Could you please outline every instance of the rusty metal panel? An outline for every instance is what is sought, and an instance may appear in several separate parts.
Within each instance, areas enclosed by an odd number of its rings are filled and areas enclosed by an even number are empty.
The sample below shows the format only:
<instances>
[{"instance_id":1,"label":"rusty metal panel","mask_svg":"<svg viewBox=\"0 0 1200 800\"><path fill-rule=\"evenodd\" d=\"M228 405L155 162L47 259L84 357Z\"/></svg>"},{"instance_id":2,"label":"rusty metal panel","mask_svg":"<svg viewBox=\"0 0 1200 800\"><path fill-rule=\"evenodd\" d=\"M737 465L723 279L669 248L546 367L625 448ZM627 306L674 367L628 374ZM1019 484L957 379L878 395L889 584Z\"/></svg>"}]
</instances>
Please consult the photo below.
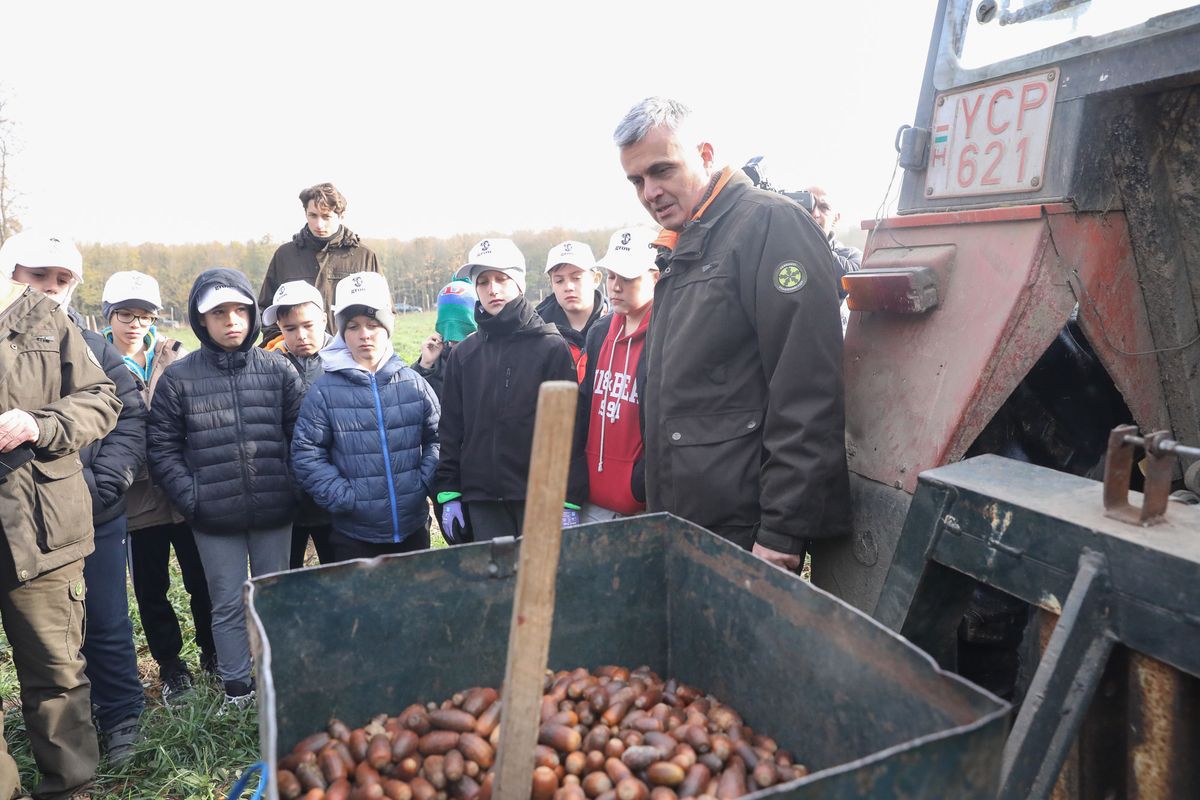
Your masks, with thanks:
<instances>
[{"instance_id":1,"label":"rusty metal panel","mask_svg":"<svg viewBox=\"0 0 1200 800\"><path fill-rule=\"evenodd\" d=\"M884 220L871 233L863 269L914 259L913 253L925 251L938 278L940 306L920 317L864 312L851 314L845 348L847 443L851 470L867 478L912 493L919 472L960 457L1054 338L1075 304L1065 279L1058 273L1046 221L1024 209L1005 218L999 209L987 214L974 212L981 222L961 224L962 213L924 215L928 224L920 227ZM955 253L951 263L932 257L948 247Z\"/></svg>"},{"instance_id":2,"label":"rusty metal panel","mask_svg":"<svg viewBox=\"0 0 1200 800\"><path fill-rule=\"evenodd\" d=\"M1138 424L1148 430L1168 429L1170 421L1162 389L1163 384L1146 307L1140 288L1124 212L1115 211L1107 214L1052 215L1048 217L1053 243L1064 271L1078 300L1080 324L1097 356L1113 380Z\"/></svg>"}]
</instances>

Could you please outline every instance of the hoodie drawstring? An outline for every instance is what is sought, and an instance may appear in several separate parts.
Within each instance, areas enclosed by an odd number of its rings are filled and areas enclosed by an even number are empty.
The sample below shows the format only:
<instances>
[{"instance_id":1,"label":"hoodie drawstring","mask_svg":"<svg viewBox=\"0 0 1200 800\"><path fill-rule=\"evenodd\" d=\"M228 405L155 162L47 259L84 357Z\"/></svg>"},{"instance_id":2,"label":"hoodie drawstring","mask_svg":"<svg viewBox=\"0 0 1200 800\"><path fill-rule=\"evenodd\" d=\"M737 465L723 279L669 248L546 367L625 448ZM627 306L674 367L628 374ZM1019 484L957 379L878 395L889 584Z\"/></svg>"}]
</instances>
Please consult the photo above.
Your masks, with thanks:
<instances>
[{"instance_id":1,"label":"hoodie drawstring","mask_svg":"<svg viewBox=\"0 0 1200 800\"><path fill-rule=\"evenodd\" d=\"M607 407L611 389L614 383L612 369L616 347L622 341L619 335L614 342L613 347L610 351L610 359L607 367L608 381L602 398L601 413L602 418L601 425L599 448L597 472L603 472L604 464L604 446L606 427L608 416ZM632 335L625 340L626 349L623 373L628 381L630 377L628 370L632 341Z\"/></svg>"}]
</instances>

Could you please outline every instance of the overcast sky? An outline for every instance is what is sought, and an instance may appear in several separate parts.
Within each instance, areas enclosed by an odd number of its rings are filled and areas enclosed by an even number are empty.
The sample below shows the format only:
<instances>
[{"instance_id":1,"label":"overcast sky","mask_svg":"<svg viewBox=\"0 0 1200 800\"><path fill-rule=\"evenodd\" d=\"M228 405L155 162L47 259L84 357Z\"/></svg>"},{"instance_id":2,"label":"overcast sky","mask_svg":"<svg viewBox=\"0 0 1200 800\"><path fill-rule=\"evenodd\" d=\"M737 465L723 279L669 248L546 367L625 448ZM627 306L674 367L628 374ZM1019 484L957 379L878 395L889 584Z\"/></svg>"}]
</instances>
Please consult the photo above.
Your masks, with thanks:
<instances>
[{"instance_id":1,"label":"overcast sky","mask_svg":"<svg viewBox=\"0 0 1200 800\"><path fill-rule=\"evenodd\" d=\"M297 192L319 181L332 180L350 200L346 223L366 238L506 232L554 227L607 228L649 220L621 174L611 131L630 105L650 94L674 95L708 117L719 160L739 165L752 155L766 155L769 178L789 189L823 183L854 222L874 215L893 171L895 130L912 119L933 21L935 0L800 2L651 2L539 3L225 2L24 2L6 3L0 59L0 88L21 141L10 168L27 228L54 228L81 241L179 243L289 237L304 224Z\"/></svg>"}]
</instances>

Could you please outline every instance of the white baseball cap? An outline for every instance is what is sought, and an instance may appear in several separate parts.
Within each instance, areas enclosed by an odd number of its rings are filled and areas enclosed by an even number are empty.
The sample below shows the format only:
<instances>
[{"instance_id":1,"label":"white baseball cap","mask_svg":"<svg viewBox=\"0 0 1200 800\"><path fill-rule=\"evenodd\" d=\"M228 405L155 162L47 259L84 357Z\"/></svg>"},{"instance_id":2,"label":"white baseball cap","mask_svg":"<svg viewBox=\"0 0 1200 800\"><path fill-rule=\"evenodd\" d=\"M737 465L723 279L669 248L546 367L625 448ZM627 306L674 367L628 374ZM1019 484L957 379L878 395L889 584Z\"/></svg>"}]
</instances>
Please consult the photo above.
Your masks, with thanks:
<instances>
[{"instance_id":1,"label":"white baseball cap","mask_svg":"<svg viewBox=\"0 0 1200 800\"><path fill-rule=\"evenodd\" d=\"M639 226L617 230L610 238L608 250L598 263L599 266L626 279L634 279L657 267L655 261L658 251L653 245L658 235L656 231L646 227Z\"/></svg>"},{"instance_id":2,"label":"white baseball cap","mask_svg":"<svg viewBox=\"0 0 1200 800\"><path fill-rule=\"evenodd\" d=\"M102 293L102 304L106 307L119 307L123 304L136 301L139 307L155 310L162 308L162 303L159 284L154 277L137 271L119 271L112 274L105 283Z\"/></svg>"},{"instance_id":3,"label":"white baseball cap","mask_svg":"<svg viewBox=\"0 0 1200 800\"><path fill-rule=\"evenodd\" d=\"M562 264L569 264L587 270L596 269L596 260L590 246L584 243L573 240L568 240L557 245L549 251L544 272L549 273L556 267Z\"/></svg>"},{"instance_id":4,"label":"white baseball cap","mask_svg":"<svg viewBox=\"0 0 1200 800\"><path fill-rule=\"evenodd\" d=\"M296 306L306 303L312 303L324 312L324 299L319 290L311 284L302 280L287 281L280 285L275 292L272 299L272 304L263 311L262 318L263 324L268 326L276 324L280 308Z\"/></svg>"},{"instance_id":5,"label":"white baseball cap","mask_svg":"<svg viewBox=\"0 0 1200 800\"><path fill-rule=\"evenodd\" d=\"M255 307L255 301L240 289L230 286L223 285L207 288L197 303L197 312L203 314L225 303L236 303L245 305L251 308Z\"/></svg>"},{"instance_id":6,"label":"white baseball cap","mask_svg":"<svg viewBox=\"0 0 1200 800\"><path fill-rule=\"evenodd\" d=\"M524 255L510 239L489 239L480 240L470 251L467 262L458 269L455 278L467 278L474 282L477 276L484 271L493 270L505 273L515 281L523 294L525 287L526 263Z\"/></svg>"},{"instance_id":7,"label":"white baseball cap","mask_svg":"<svg viewBox=\"0 0 1200 800\"><path fill-rule=\"evenodd\" d=\"M390 290L386 279L382 274L375 272L358 272L345 277L336 283L334 303L335 313L355 305L361 305L377 310L383 309L391 310L392 303Z\"/></svg>"},{"instance_id":8,"label":"white baseball cap","mask_svg":"<svg viewBox=\"0 0 1200 800\"><path fill-rule=\"evenodd\" d=\"M0 248L0 274L11 277L17 265L29 268L48 267L60 268L69 270L78 282L83 283L82 262L82 255L70 238L53 234L41 234L31 231L24 231L8 237Z\"/></svg>"}]
</instances>

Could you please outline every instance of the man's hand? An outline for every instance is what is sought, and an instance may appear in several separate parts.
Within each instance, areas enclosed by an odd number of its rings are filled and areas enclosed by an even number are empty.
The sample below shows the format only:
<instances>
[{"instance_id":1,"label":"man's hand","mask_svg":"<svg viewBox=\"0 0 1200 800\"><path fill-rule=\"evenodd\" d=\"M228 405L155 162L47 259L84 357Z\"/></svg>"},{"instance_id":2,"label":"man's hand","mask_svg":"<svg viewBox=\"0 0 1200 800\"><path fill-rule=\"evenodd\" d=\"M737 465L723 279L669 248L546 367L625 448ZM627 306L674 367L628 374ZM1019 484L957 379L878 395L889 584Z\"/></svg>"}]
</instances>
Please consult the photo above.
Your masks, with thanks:
<instances>
[{"instance_id":1,"label":"man's hand","mask_svg":"<svg viewBox=\"0 0 1200 800\"><path fill-rule=\"evenodd\" d=\"M12 409L0 415L0 452L7 453L23 443L36 441L39 432L35 418L27 412L19 409Z\"/></svg>"},{"instance_id":2,"label":"man's hand","mask_svg":"<svg viewBox=\"0 0 1200 800\"><path fill-rule=\"evenodd\" d=\"M788 554L768 548L756 542L753 546L752 554L774 565L793 572L800 565L802 556L795 554Z\"/></svg>"},{"instance_id":3,"label":"man's hand","mask_svg":"<svg viewBox=\"0 0 1200 800\"><path fill-rule=\"evenodd\" d=\"M420 356L420 366L426 369L432 369L441 355L444 347L443 339L439 334L435 332L424 341L421 347Z\"/></svg>"}]
</instances>

